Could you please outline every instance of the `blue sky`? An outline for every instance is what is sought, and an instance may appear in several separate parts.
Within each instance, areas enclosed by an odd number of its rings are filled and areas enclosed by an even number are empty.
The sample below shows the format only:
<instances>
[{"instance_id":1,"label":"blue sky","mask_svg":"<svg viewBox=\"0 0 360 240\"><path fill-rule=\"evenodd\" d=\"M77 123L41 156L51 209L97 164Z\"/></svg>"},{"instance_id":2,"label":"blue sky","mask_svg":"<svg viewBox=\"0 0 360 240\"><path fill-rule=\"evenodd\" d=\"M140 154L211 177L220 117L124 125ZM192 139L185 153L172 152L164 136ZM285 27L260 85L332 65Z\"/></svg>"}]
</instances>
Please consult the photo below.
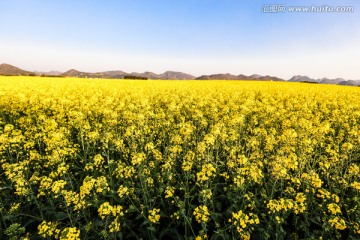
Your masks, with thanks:
<instances>
[{"instance_id":1,"label":"blue sky","mask_svg":"<svg viewBox=\"0 0 360 240\"><path fill-rule=\"evenodd\" d=\"M0 63L7 63L32 71L66 70L73 68L84 71L122 70L128 72L137 72L150 71L161 73L167 70L181 71L197 75L218 73L247 74L267 74L287 78L300 74L315 78L328 77L343 77L349 79L360 79L359 61L360 51L360 4L357 0L327 1L317 1L231 0L108 0L98 1L64 0L0 0ZM286 4L286 6L354 6L354 13L293 13L286 11L282 13L262 13L262 6L268 4Z\"/></svg>"}]
</instances>

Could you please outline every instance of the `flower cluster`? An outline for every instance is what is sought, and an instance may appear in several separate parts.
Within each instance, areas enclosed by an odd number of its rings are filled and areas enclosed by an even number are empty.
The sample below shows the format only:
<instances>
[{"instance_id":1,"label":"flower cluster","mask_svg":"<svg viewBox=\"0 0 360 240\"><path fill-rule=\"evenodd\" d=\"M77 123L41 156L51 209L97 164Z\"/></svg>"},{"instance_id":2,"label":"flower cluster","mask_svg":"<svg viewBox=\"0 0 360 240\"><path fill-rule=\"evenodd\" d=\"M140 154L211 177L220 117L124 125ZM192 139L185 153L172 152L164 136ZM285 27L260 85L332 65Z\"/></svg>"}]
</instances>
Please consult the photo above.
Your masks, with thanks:
<instances>
[{"instance_id":1,"label":"flower cluster","mask_svg":"<svg viewBox=\"0 0 360 240\"><path fill-rule=\"evenodd\" d=\"M200 223L206 223L209 219L210 214L207 206L203 205L202 205L195 208L193 214L194 215L197 222Z\"/></svg>"}]
</instances>

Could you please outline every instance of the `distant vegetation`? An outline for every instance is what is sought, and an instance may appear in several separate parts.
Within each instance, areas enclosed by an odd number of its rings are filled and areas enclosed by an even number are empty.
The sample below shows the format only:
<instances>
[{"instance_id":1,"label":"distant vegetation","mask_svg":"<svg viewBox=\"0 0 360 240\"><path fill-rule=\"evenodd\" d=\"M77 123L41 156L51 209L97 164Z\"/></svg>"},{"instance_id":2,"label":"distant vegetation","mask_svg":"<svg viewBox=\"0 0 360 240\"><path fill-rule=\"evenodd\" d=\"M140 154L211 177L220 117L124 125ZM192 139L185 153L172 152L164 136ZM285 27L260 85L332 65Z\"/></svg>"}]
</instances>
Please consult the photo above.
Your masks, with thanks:
<instances>
[{"instance_id":1,"label":"distant vegetation","mask_svg":"<svg viewBox=\"0 0 360 240\"><path fill-rule=\"evenodd\" d=\"M307 83L314 84L318 84L318 82L304 81L299 82L302 83Z\"/></svg>"},{"instance_id":2,"label":"distant vegetation","mask_svg":"<svg viewBox=\"0 0 360 240\"><path fill-rule=\"evenodd\" d=\"M141 80L148 80L148 78L144 77L130 75L126 75L125 77L124 75L124 79L128 79Z\"/></svg>"},{"instance_id":3,"label":"distant vegetation","mask_svg":"<svg viewBox=\"0 0 360 240\"><path fill-rule=\"evenodd\" d=\"M40 77L51 77L60 78L58 77L63 78L64 78L64 76L56 75L55 75L41 74Z\"/></svg>"}]
</instances>

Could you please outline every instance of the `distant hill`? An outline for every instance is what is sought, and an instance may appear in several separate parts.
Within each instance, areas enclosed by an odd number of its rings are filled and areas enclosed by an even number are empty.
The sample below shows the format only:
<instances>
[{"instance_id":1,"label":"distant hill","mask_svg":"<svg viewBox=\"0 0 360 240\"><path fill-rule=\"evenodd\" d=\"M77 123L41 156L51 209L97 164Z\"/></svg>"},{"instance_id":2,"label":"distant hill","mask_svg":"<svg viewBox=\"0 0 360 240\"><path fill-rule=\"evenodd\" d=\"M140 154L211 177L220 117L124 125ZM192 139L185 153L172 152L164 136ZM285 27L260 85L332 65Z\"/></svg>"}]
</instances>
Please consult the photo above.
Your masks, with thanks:
<instances>
[{"instance_id":1,"label":"distant hill","mask_svg":"<svg viewBox=\"0 0 360 240\"><path fill-rule=\"evenodd\" d=\"M347 81L343 81L338 84L340 85L355 86L360 86L360 80L349 80Z\"/></svg>"},{"instance_id":2,"label":"distant hill","mask_svg":"<svg viewBox=\"0 0 360 240\"><path fill-rule=\"evenodd\" d=\"M149 71L142 73L133 72L128 75L133 76L137 76L149 79L160 79L159 75L155 73L151 72L147 72Z\"/></svg>"},{"instance_id":3,"label":"distant hill","mask_svg":"<svg viewBox=\"0 0 360 240\"><path fill-rule=\"evenodd\" d=\"M305 76L297 75L295 76L294 76L287 81L292 82L318 82L314 79L309 78L311 77Z\"/></svg>"},{"instance_id":4,"label":"distant hill","mask_svg":"<svg viewBox=\"0 0 360 240\"><path fill-rule=\"evenodd\" d=\"M342 78L331 79L325 78L321 78L323 79L319 79L319 83L324 84L339 84L341 82L346 81L346 80Z\"/></svg>"},{"instance_id":5,"label":"distant hill","mask_svg":"<svg viewBox=\"0 0 360 240\"><path fill-rule=\"evenodd\" d=\"M53 71L45 72L35 71L34 73L39 76L59 76L63 73L58 71Z\"/></svg>"},{"instance_id":6,"label":"distant hill","mask_svg":"<svg viewBox=\"0 0 360 240\"><path fill-rule=\"evenodd\" d=\"M94 73L82 72L75 69L72 69L68 71L61 74L60 76L65 77L70 77L87 78L112 78L114 77L105 74L101 72L99 73Z\"/></svg>"},{"instance_id":7,"label":"distant hill","mask_svg":"<svg viewBox=\"0 0 360 240\"><path fill-rule=\"evenodd\" d=\"M70 70L69 70L61 74L61 76L68 77L79 77L84 76L88 73L77 71L79 70L72 69Z\"/></svg>"},{"instance_id":8,"label":"distant hill","mask_svg":"<svg viewBox=\"0 0 360 240\"><path fill-rule=\"evenodd\" d=\"M241 74L237 76L238 79L245 80L251 80L252 79L251 76L248 76Z\"/></svg>"},{"instance_id":9,"label":"distant hill","mask_svg":"<svg viewBox=\"0 0 360 240\"><path fill-rule=\"evenodd\" d=\"M253 80L264 80L279 81L284 81L286 80L273 76L266 75L266 76L259 77L259 78Z\"/></svg>"},{"instance_id":10,"label":"distant hill","mask_svg":"<svg viewBox=\"0 0 360 240\"><path fill-rule=\"evenodd\" d=\"M236 76L228 73L224 74L203 75L195 79L200 80L251 80L270 81L268 80L277 81L286 81L277 77L267 75L265 76L258 75L256 74L249 76L248 76L241 74Z\"/></svg>"},{"instance_id":11,"label":"distant hill","mask_svg":"<svg viewBox=\"0 0 360 240\"><path fill-rule=\"evenodd\" d=\"M352 80L346 80L342 78L330 79L326 78L318 79L314 79L310 78L307 76L295 75L297 76L294 76L287 81L292 82L312 82L322 84L333 84L346 85L355 86L360 85L360 81Z\"/></svg>"},{"instance_id":12,"label":"distant hill","mask_svg":"<svg viewBox=\"0 0 360 240\"><path fill-rule=\"evenodd\" d=\"M146 78L151 79L158 79L160 78L158 74L151 72L147 71L143 73L139 73L138 75L139 75ZM137 75L136 73L135 75Z\"/></svg>"},{"instance_id":13,"label":"distant hill","mask_svg":"<svg viewBox=\"0 0 360 240\"><path fill-rule=\"evenodd\" d=\"M34 76L37 75L33 72L27 71L8 64L1 64L0 67L0 75L13 76Z\"/></svg>"},{"instance_id":14,"label":"distant hill","mask_svg":"<svg viewBox=\"0 0 360 240\"><path fill-rule=\"evenodd\" d=\"M108 71L98 73L100 74L104 74L102 75L116 78L122 78L127 75L129 74L123 71L117 70L115 71Z\"/></svg>"},{"instance_id":15,"label":"distant hill","mask_svg":"<svg viewBox=\"0 0 360 240\"><path fill-rule=\"evenodd\" d=\"M196 77L192 75L180 72L171 71L167 71L162 74L159 75L160 79L166 79L183 80L188 80L195 79Z\"/></svg>"},{"instance_id":16,"label":"distant hill","mask_svg":"<svg viewBox=\"0 0 360 240\"><path fill-rule=\"evenodd\" d=\"M261 77L262 76L258 74L254 74L248 77L251 79L257 79Z\"/></svg>"},{"instance_id":17,"label":"distant hill","mask_svg":"<svg viewBox=\"0 0 360 240\"><path fill-rule=\"evenodd\" d=\"M203 75L195 79L200 80L239 80L238 76L227 73L225 74L217 74L207 75Z\"/></svg>"}]
</instances>

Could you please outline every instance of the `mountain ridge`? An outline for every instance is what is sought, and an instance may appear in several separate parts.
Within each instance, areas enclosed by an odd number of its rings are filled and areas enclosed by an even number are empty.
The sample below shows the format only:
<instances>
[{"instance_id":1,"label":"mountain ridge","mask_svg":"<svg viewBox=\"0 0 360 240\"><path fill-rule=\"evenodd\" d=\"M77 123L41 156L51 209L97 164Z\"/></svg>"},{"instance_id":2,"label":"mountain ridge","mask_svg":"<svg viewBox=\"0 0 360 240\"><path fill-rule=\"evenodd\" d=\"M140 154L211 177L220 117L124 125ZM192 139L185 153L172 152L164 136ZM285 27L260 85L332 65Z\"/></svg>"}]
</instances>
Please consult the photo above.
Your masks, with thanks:
<instances>
[{"instance_id":1,"label":"mountain ridge","mask_svg":"<svg viewBox=\"0 0 360 240\"><path fill-rule=\"evenodd\" d=\"M152 79L157 80L161 79L174 80L243 80L264 81L299 82L325 84L333 84L355 86L360 86L360 80L346 80L342 78L329 79L329 78L314 79L304 75L296 75L287 80L275 76L254 74L248 76L243 74L235 75L228 73L221 73L206 75L202 75L198 77L193 76L193 75L177 71L165 71L164 73L158 74L148 71L141 73L133 72L129 73L119 70L105 71L92 73L79 71L75 69L71 69L65 72L53 71L45 72L35 71L33 72L24 70L9 64L4 63L0 65L0 75L17 76L51 76L68 77L91 78L111 78L118 79L131 78Z\"/></svg>"},{"instance_id":2,"label":"mountain ridge","mask_svg":"<svg viewBox=\"0 0 360 240\"><path fill-rule=\"evenodd\" d=\"M292 82L307 82L323 84L330 84L349 85L354 86L360 85L360 80L346 80L342 78L328 79L329 78L313 79L307 76L297 75L295 76L294 76L287 81Z\"/></svg>"}]
</instances>

